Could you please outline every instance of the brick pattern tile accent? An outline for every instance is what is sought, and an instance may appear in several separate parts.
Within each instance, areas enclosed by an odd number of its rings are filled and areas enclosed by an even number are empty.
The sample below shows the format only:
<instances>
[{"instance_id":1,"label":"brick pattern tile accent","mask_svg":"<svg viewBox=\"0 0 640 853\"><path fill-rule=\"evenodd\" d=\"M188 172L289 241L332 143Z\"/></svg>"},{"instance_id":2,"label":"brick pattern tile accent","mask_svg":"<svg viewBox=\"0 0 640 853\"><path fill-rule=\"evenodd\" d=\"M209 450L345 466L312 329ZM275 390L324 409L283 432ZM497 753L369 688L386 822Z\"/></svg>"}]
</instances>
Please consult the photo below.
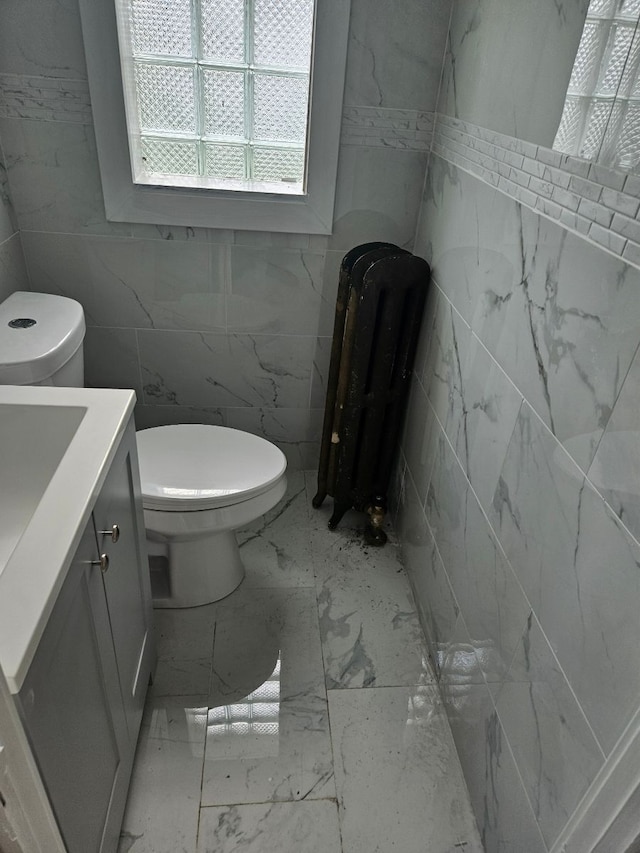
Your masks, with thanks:
<instances>
[{"instance_id":1,"label":"brick pattern tile accent","mask_svg":"<svg viewBox=\"0 0 640 853\"><path fill-rule=\"evenodd\" d=\"M432 143L434 120L434 113L410 110L373 107L348 106L343 109L341 144L351 146L382 147L413 151L429 151Z\"/></svg>"},{"instance_id":2,"label":"brick pattern tile accent","mask_svg":"<svg viewBox=\"0 0 640 853\"><path fill-rule=\"evenodd\" d=\"M486 182L521 203L573 230L631 264L640 267L640 178L502 134L438 113L435 123L432 152Z\"/></svg>"},{"instance_id":3,"label":"brick pattern tile accent","mask_svg":"<svg viewBox=\"0 0 640 853\"><path fill-rule=\"evenodd\" d=\"M88 84L86 80L82 80L10 74L0 74L0 118L18 118L91 124L92 116Z\"/></svg>"}]
</instances>

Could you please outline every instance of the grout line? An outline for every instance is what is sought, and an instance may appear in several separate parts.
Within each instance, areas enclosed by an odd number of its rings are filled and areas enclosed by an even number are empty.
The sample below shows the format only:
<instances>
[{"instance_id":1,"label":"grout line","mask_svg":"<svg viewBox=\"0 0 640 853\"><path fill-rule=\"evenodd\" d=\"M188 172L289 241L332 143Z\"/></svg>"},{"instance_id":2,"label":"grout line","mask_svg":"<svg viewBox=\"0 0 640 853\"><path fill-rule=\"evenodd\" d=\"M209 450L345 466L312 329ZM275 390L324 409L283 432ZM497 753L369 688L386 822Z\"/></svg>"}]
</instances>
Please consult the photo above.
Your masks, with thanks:
<instances>
[{"instance_id":1,"label":"grout line","mask_svg":"<svg viewBox=\"0 0 640 853\"><path fill-rule=\"evenodd\" d=\"M20 231L16 230L9 236L2 241L0 241L0 249L2 249L12 240L17 237L20 238Z\"/></svg>"},{"instance_id":2,"label":"grout line","mask_svg":"<svg viewBox=\"0 0 640 853\"><path fill-rule=\"evenodd\" d=\"M196 852L198 849L199 844L200 822L200 813L203 807L202 800L203 796L204 778L207 748L208 714L210 703L213 674L213 664L215 644L215 640L217 628L217 619L214 619L211 646L210 662L209 681L207 695L207 723L204 736L202 765L200 779L200 795L197 813L196 840Z\"/></svg>"},{"instance_id":3,"label":"grout line","mask_svg":"<svg viewBox=\"0 0 640 853\"><path fill-rule=\"evenodd\" d=\"M140 347L138 334L139 330L134 328L135 338L136 353L138 372L138 377L140 384L140 399L139 403L142 405L146 405L144 386L140 353Z\"/></svg>"},{"instance_id":4,"label":"grout line","mask_svg":"<svg viewBox=\"0 0 640 853\"><path fill-rule=\"evenodd\" d=\"M612 404L608 419L594 450L586 475L588 478L588 473L593 466L598 450L610 423L617 404L624 388L624 386L638 356L640 349L640 340L630 361L629 366L621 382L620 382L618 391Z\"/></svg>"}]
</instances>

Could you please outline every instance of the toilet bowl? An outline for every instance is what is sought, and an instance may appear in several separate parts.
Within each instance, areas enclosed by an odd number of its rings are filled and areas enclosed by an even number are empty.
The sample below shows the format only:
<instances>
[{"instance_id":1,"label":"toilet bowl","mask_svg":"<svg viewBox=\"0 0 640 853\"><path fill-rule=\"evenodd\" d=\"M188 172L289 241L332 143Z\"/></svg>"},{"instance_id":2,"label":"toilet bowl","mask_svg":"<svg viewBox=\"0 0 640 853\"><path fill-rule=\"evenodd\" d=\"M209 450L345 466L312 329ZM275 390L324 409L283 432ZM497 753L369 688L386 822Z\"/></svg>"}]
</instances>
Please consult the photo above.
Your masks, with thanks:
<instances>
[{"instance_id":1,"label":"toilet bowl","mask_svg":"<svg viewBox=\"0 0 640 853\"><path fill-rule=\"evenodd\" d=\"M241 582L245 574L234 531L256 520L280 502L286 490L286 458L278 448L264 439L236 429L198 424L183 424L140 430L137 435L144 516L153 575L154 571L161 575L159 583L155 583L154 607L189 607L213 602L230 594Z\"/></svg>"}]
</instances>

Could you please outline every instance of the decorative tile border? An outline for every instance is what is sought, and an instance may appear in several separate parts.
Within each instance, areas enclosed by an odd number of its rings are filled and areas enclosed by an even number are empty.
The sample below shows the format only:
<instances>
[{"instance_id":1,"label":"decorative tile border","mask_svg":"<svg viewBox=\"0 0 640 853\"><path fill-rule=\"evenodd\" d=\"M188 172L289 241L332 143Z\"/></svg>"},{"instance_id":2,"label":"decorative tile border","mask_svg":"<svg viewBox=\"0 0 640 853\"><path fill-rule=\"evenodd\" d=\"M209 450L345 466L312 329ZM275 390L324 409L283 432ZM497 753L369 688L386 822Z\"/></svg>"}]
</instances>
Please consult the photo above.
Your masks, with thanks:
<instances>
[{"instance_id":1,"label":"decorative tile border","mask_svg":"<svg viewBox=\"0 0 640 853\"><path fill-rule=\"evenodd\" d=\"M380 147L414 151L429 152L432 142L435 113L410 110L375 107L348 106L343 109L341 143L348 146Z\"/></svg>"},{"instance_id":2,"label":"decorative tile border","mask_svg":"<svg viewBox=\"0 0 640 853\"><path fill-rule=\"evenodd\" d=\"M10 74L0 74L0 117L32 119L47 121L58 121L91 124L92 116L88 84L86 80Z\"/></svg>"},{"instance_id":3,"label":"decorative tile border","mask_svg":"<svg viewBox=\"0 0 640 853\"><path fill-rule=\"evenodd\" d=\"M640 177L615 170L458 120L448 116L438 115L435 125L432 152L490 184L521 203L575 231L628 262L640 268Z\"/></svg>"},{"instance_id":4,"label":"decorative tile border","mask_svg":"<svg viewBox=\"0 0 640 853\"><path fill-rule=\"evenodd\" d=\"M89 90L87 80L11 74L0 74L0 117L92 124L92 116ZM350 146L380 147L411 151L428 152L432 144L435 113L412 110L350 106L343 109L341 144Z\"/></svg>"}]
</instances>

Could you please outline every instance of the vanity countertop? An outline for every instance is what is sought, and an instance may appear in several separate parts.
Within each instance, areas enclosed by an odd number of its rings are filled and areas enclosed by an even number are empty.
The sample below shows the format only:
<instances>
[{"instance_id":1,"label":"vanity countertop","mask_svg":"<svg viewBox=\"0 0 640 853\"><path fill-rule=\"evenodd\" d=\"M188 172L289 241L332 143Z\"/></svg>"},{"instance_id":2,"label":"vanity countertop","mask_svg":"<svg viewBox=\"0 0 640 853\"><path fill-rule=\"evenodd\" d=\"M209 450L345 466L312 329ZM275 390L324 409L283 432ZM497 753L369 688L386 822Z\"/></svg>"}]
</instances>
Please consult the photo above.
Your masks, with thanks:
<instances>
[{"instance_id":1,"label":"vanity countertop","mask_svg":"<svg viewBox=\"0 0 640 853\"><path fill-rule=\"evenodd\" d=\"M36 386L0 386L0 664L12 692L17 693L21 687L78 545L134 407L136 394L130 390L70 388Z\"/></svg>"}]
</instances>

